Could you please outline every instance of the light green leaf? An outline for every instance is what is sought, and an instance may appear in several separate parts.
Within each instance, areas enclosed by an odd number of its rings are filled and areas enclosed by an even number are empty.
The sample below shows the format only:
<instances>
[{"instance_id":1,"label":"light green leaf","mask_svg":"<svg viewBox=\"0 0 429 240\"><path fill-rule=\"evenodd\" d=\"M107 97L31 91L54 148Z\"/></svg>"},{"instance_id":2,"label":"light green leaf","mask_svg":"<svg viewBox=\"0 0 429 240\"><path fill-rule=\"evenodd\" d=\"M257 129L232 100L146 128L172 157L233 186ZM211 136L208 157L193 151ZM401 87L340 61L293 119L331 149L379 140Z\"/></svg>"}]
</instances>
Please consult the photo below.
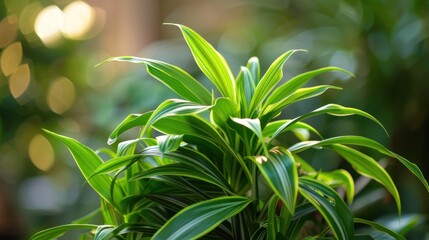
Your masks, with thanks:
<instances>
[{"instance_id":1,"label":"light green leaf","mask_svg":"<svg viewBox=\"0 0 429 240\"><path fill-rule=\"evenodd\" d=\"M162 153L165 153L177 150L180 146L182 142L183 136L184 135L164 135L156 137L158 143L159 149Z\"/></svg>"},{"instance_id":2,"label":"light green leaf","mask_svg":"<svg viewBox=\"0 0 429 240\"><path fill-rule=\"evenodd\" d=\"M254 161L271 188L282 201L291 215L294 214L297 195L298 187L298 175L294 160L292 155L286 150L278 148L279 149L272 149L270 152L268 157L263 156L259 156L251 158Z\"/></svg>"},{"instance_id":3,"label":"light green leaf","mask_svg":"<svg viewBox=\"0 0 429 240\"><path fill-rule=\"evenodd\" d=\"M212 45L211 45L195 31L183 25L177 24L170 24L179 27L192 53L197 64L201 70L213 83L222 95L222 96L227 97L234 101L236 100L236 91L235 80L231 70L228 64L221 54L214 49Z\"/></svg>"},{"instance_id":4,"label":"light green leaf","mask_svg":"<svg viewBox=\"0 0 429 240\"><path fill-rule=\"evenodd\" d=\"M276 138L281 132L288 130L288 126L289 127L293 124L301 120L314 116L322 114L328 114L338 116L360 115L361 116L369 119L373 121L379 125L385 132L387 135L387 132L383 125L374 117L371 115L361 110L355 108L345 107L340 105L334 104L328 104L310 112L302 115L291 120L280 126L272 136L272 139Z\"/></svg>"},{"instance_id":5,"label":"light green leaf","mask_svg":"<svg viewBox=\"0 0 429 240\"><path fill-rule=\"evenodd\" d=\"M255 90L255 81L253 78L253 74L257 74L255 73L252 74L249 69L245 67L241 67L241 70L237 78L237 82L238 96L240 99L241 112L243 117L248 116L248 114L249 106Z\"/></svg>"},{"instance_id":6,"label":"light green leaf","mask_svg":"<svg viewBox=\"0 0 429 240\"><path fill-rule=\"evenodd\" d=\"M257 85L250 105L250 109L249 109L251 113L266 99L268 95L274 88L283 77L283 71L282 69L284 64L289 58L292 54L298 51L306 51L304 50L290 50L277 58L271 65L260 81Z\"/></svg>"},{"instance_id":7,"label":"light green leaf","mask_svg":"<svg viewBox=\"0 0 429 240\"><path fill-rule=\"evenodd\" d=\"M148 120L142 131L143 134L158 120L169 116L197 114L204 111L208 110L212 106L206 106L179 99L168 99L159 105L157 108L152 114Z\"/></svg>"},{"instance_id":8,"label":"light green leaf","mask_svg":"<svg viewBox=\"0 0 429 240\"><path fill-rule=\"evenodd\" d=\"M400 214L401 210L401 206L400 197L396 187L393 181L390 176L381 165L372 158L367 155L360 152L354 149L345 146L340 144L334 144L330 146L330 147L347 160L360 174L368 177L375 180L383 185L392 195L396 202L398 211Z\"/></svg>"},{"instance_id":9,"label":"light green leaf","mask_svg":"<svg viewBox=\"0 0 429 240\"><path fill-rule=\"evenodd\" d=\"M318 179L322 181L326 184L334 188L336 187L343 186L347 197L348 202L350 205L353 201L355 192L354 183L354 181L350 173L345 170L341 169L331 171L327 172L318 172L310 175L314 176L315 175Z\"/></svg>"},{"instance_id":10,"label":"light green leaf","mask_svg":"<svg viewBox=\"0 0 429 240\"><path fill-rule=\"evenodd\" d=\"M326 67L304 73L294 77L276 89L268 98L266 102L267 105L273 104L280 101L294 92L300 88L313 78L318 75L324 73L332 71L338 71L346 73L352 76L353 76L353 74L341 68L330 66L332 67Z\"/></svg>"},{"instance_id":11,"label":"light green leaf","mask_svg":"<svg viewBox=\"0 0 429 240\"><path fill-rule=\"evenodd\" d=\"M288 124L288 122L293 121L291 120L278 120L276 121L272 121L269 123L267 125L263 130L263 136L271 138L274 133L283 125ZM310 125L306 123L302 122L296 122L288 126L288 130L299 129L305 129L309 131L314 133L320 137L321 137L320 133L313 127ZM283 132L285 131L284 129Z\"/></svg>"},{"instance_id":12,"label":"light green leaf","mask_svg":"<svg viewBox=\"0 0 429 240\"><path fill-rule=\"evenodd\" d=\"M200 202L185 208L172 217L166 224L159 229L157 233L153 236L152 240L194 239L198 238L206 234L218 226L222 222L234 216L240 212L251 202L248 198L236 196L230 196L226 197L220 197Z\"/></svg>"},{"instance_id":13,"label":"light green leaf","mask_svg":"<svg viewBox=\"0 0 429 240\"><path fill-rule=\"evenodd\" d=\"M267 105L264 106L261 115L265 115L269 114L273 116L274 116L283 109L288 106L299 101L319 96L320 95L327 91L328 89L332 89L341 90L341 88L335 86L327 85L319 85L321 86L317 86L306 88L301 88L297 90L291 94L285 97L277 102Z\"/></svg>"},{"instance_id":14,"label":"light green leaf","mask_svg":"<svg viewBox=\"0 0 429 240\"><path fill-rule=\"evenodd\" d=\"M109 176L105 175L98 175L91 177L94 172L99 166L103 164L102 160L94 151L75 140L71 138L67 137L45 130L49 135L62 142L67 146L74 159L82 174L87 181L90 185L98 194L112 205L118 207L112 200L110 196L110 189L112 180ZM113 197L118 200L123 198L123 194L118 190L113 190Z\"/></svg>"},{"instance_id":15,"label":"light green leaf","mask_svg":"<svg viewBox=\"0 0 429 240\"><path fill-rule=\"evenodd\" d=\"M388 234L394 238L398 240L406 240L406 238L384 226L375 222L359 218L354 218L354 222L363 224L368 225L377 230L385 233Z\"/></svg>"},{"instance_id":16,"label":"light green leaf","mask_svg":"<svg viewBox=\"0 0 429 240\"><path fill-rule=\"evenodd\" d=\"M301 177L299 180L299 191L313 206L317 208L327 222L331 228L336 238L344 240L354 239L354 234L353 217L348 207L341 198L333 189L318 181L308 178Z\"/></svg>"},{"instance_id":17,"label":"light green leaf","mask_svg":"<svg viewBox=\"0 0 429 240\"><path fill-rule=\"evenodd\" d=\"M194 78L186 72L178 67L161 61L144 58L141 58L129 56L118 57L110 58L105 61L119 61L135 63L141 64L145 64L147 69L148 73L171 89L180 96L185 99L194 102L204 105L209 105L211 102L211 95L204 86L203 86Z\"/></svg>"},{"instance_id":18,"label":"light green leaf","mask_svg":"<svg viewBox=\"0 0 429 240\"><path fill-rule=\"evenodd\" d=\"M297 152L302 151L308 148L329 145L333 144L354 145L361 146L373 149L378 151L381 153L396 159L399 161L419 179L425 186L427 191L429 192L429 185L425 177L417 165L409 161L403 157L391 151L385 147L381 144L371 139L365 137L359 136L339 136L320 141L316 141L302 142L295 145L289 148L290 151Z\"/></svg>"},{"instance_id":19,"label":"light green leaf","mask_svg":"<svg viewBox=\"0 0 429 240\"><path fill-rule=\"evenodd\" d=\"M142 126L146 125L148 121L152 114L152 112L148 112L144 114L131 114L126 117L114 130L110 135L107 143L110 145L116 142L119 135L124 132L130 129L138 126Z\"/></svg>"},{"instance_id":20,"label":"light green leaf","mask_svg":"<svg viewBox=\"0 0 429 240\"><path fill-rule=\"evenodd\" d=\"M260 79L260 68L259 59L256 57L251 57L248 61L246 67L250 72L252 76L252 81L253 79L254 83L253 85L256 86L258 83Z\"/></svg>"},{"instance_id":21,"label":"light green leaf","mask_svg":"<svg viewBox=\"0 0 429 240\"><path fill-rule=\"evenodd\" d=\"M261 143L264 143L264 140L261 128L259 119L258 118L254 119L244 118L245 119L239 118L231 118L233 121L247 128L253 132L259 139Z\"/></svg>"},{"instance_id":22,"label":"light green leaf","mask_svg":"<svg viewBox=\"0 0 429 240\"><path fill-rule=\"evenodd\" d=\"M236 104L232 102L229 98L217 98L214 105L210 112L211 122L215 124L225 130L227 128L226 124L228 120L231 116L236 116L238 112L238 108Z\"/></svg>"},{"instance_id":23,"label":"light green leaf","mask_svg":"<svg viewBox=\"0 0 429 240\"><path fill-rule=\"evenodd\" d=\"M89 230L93 230L97 229L98 225L88 224L65 224L67 225L62 225L51 228L44 230L41 231L33 235L30 239L31 240L40 240L55 239L62 236L63 235L67 232L73 230L85 230L85 229Z\"/></svg>"},{"instance_id":24,"label":"light green leaf","mask_svg":"<svg viewBox=\"0 0 429 240\"><path fill-rule=\"evenodd\" d=\"M107 173L109 173L119 169L127 165L129 165L135 162L144 157L144 155L139 154L137 155L128 155L112 158L110 159L98 166L90 176L90 179L97 175Z\"/></svg>"}]
</instances>

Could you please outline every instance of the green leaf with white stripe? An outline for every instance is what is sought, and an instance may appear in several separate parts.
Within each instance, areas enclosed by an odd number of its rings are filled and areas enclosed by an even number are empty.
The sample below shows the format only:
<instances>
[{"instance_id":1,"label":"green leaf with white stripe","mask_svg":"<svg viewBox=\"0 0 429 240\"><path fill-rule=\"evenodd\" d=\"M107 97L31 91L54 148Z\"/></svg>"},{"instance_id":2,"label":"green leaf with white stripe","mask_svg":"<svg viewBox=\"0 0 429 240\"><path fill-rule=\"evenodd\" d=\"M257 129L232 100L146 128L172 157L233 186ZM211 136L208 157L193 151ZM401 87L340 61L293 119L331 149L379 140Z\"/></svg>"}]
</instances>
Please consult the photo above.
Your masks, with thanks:
<instances>
[{"instance_id":1,"label":"green leaf with white stripe","mask_svg":"<svg viewBox=\"0 0 429 240\"><path fill-rule=\"evenodd\" d=\"M250 157L256 164L258 168L271 188L282 201L291 215L294 214L297 196L298 186L298 175L297 170L293 156L286 150L279 148L270 150L268 157L262 156Z\"/></svg>"},{"instance_id":2,"label":"green leaf with white stripe","mask_svg":"<svg viewBox=\"0 0 429 240\"><path fill-rule=\"evenodd\" d=\"M341 198L333 189L322 183L313 179L306 177L301 177L299 180L299 191L322 215L329 225L334 234L337 239L347 240L350 239L354 239L354 231L353 218L352 214L349 209L345 203Z\"/></svg>"},{"instance_id":3,"label":"green leaf with white stripe","mask_svg":"<svg viewBox=\"0 0 429 240\"><path fill-rule=\"evenodd\" d=\"M259 105L262 104L269 94L279 82L283 76L283 66L285 62L289 59L292 54L298 51L306 51L304 50L290 50L278 57L270 66L257 85L255 89L254 95L250 104L250 113L254 112Z\"/></svg>"},{"instance_id":4,"label":"green leaf with white stripe","mask_svg":"<svg viewBox=\"0 0 429 240\"><path fill-rule=\"evenodd\" d=\"M103 161L94 151L75 140L71 138L64 136L45 130L46 133L65 144L68 148L81 172L84 177L91 187L103 198L108 202L119 210L118 205L112 201L110 193L110 189L112 180L109 175L100 175L92 176L96 169L103 164ZM123 193L116 188L113 192L113 197L115 200L119 200L123 198Z\"/></svg>"},{"instance_id":5,"label":"green leaf with white stripe","mask_svg":"<svg viewBox=\"0 0 429 240\"><path fill-rule=\"evenodd\" d=\"M425 177L417 165L411 162L405 158L391 151L385 147L381 144L371 139L365 137L359 136L348 135L346 136L340 136L327 139L320 141L311 141L301 142L296 144L289 148L289 150L294 152L298 152L302 151L311 147L318 147L335 144L351 145L355 145L370 148L398 160L411 172L422 182L428 192L429 192L429 185Z\"/></svg>"},{"instance_id":6,"label":"green leaf with white stripe","mask_svg":"<svg viewBox=\"0 0 429 240\"><path fill-rule=\"evenodd\" d=\"M142 64L146 65L147 71L149 74L164 84L184 99L204 105L209 105L211 102L211 95L204 86L199 83L196 79L186 72L178 67L161 61L151 59L134 57L130 56L124 56L120 57L109 58L105 61L118 61L135 63Z\"/></svg>"},{"instance_id":7,"label":"green leaf with white stripe","mask_svg":"<svg viewBox=\"0 0 429 240\"><path fill-rule=\"evenodd\" d=\"M159 229L153 237L152 240L169 240L196 239L203 236L215 228L224 221L234 216L243 210L251 201L250 199L244 197L234 196L230 196L226 197L220 197L200 202L187 207L182 210L170 219L168 220L166 224Z\"/></svg>"},{"instance_id":8,"label":"green leaf with white stripe","mask_svg":"<svg viewBox=\"0 0 429 240\"><path fill-rule=\"evenodd\" d=\"M214 49L212 45L211 45L195 31L183 25L177 24L170 24L179 27L192 53L197 64L201 70L216 87L219 91L224 97L228 97L235 102L236 98L236 91L235 80L231 70L228 64L222 55Z\"/></svg>"},{"instance_id":9,"label":"green leaf with white stripe","mask_svg":"<svg viewBox=\"0 0 429 240\"><path fill-rule=\"evenodd\" d=\"M329 147L339 154L350 163L355 170L361 174L375 180L384 186L391 194L395 200L397 207L398 213L401 214L401 206L400 197L397 189L393 181L390 176L381 165L372 158L367 155L349 147L339 144L334 144Z\"/></svg>"}]
</instances>

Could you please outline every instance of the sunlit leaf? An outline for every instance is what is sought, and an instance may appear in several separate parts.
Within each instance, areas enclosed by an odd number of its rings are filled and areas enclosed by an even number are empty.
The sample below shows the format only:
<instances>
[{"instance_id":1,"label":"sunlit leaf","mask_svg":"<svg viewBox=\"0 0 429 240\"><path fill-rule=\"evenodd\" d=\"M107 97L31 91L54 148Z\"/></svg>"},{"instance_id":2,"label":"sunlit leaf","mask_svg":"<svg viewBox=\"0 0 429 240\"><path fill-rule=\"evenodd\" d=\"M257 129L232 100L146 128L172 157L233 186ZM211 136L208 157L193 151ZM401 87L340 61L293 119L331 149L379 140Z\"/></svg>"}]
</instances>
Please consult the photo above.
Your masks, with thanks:
<instances>
[{"instance_id":1,"label":"sunlit leaf","mask_svg":"<svg viewBox=\"0 0 429 240\"><path fill-rule=\"evenodd\" d=\"M235 80L233 76L232 72L228 64L220 53L215 50L208 42L197 33L193 30L183 25L177 24L171 24L179 27L192 53L197 64L201 70L213 83L219 91L224 97L228 97L235 102L236 96L236 91Z\"/></svg>"},{"instance_id":2,"label":"sunlit leaf","mask_svg":"<svg viewBox=\"0 0 429 240\"><path fill-rule=\"evenodd\" d=\"M94 190L102 197L112 205L117 206L112 200L110 196L110 188L112 180L109 176L105 175L101 175L91 176L94 172L99 166L103 164L102 160L94 151L75 140L71 138L67 137L45 130L49 135L62 142L67 146L74 159L82 174ZM119 190L114 192L113 198L117 200L122 199L123 195Z\"/></svg>"},{"instance_id":3,"label":"sunlit leaf","mask_svg":"<svg viewBox=\"0 0 429 240\"><path fill-rule=\"evenodd\" d=\"M145 64L147 69L148 73L167 86L180 96L187 100L198 103L204 105L209 105L211 102L211 94L194 78L189 74L176 66L160 61L151 59L134 57L130 56L124 56L122 57L118 57L110 58L105 61L119 61L137 63L141 64Z\"/></svg>"},{"instance_id":4,"label":"sunlit leaf","mask_svg":"<svg viewBox=\"0 0 429 240\"><path fill-rule=\"evenodd\" d=\"M173 217L163 226L157 232L152 239L155 240L176 239L180 240L185 239L195 239L206 234L218 226L222 222L232 217L243 210L251 201L248 198L235 196L230 196L228 197L220 197L200 202L185 208Z\"/></svg>"},{"instance_id":5,"label":"sunlit leaf","mask_svg":"<svg viewBox=\"0 0 429 240\"><path fill-rule=\"evenodd\" d=\"M426 179L421 171L417 165L409 161L403 157L391 151L385 147L381 144L371 139L365 137L359 136L352 136L348 135L346 136L340 136L327 139L320 141L300 142L289 148L290 151L297 152L302 151L308 148L313 147L323 146L335 144L352 145L362 146L376 150L381 153L396 159L399 161L423 183L429 193L429 185Z\"/></svg>"},{"instance_id":6,"label":"sunlit leaf","mask_svg":"<svg viewBox=\"0 0 429 240\"><path fill-rule=\"evenodd\" d=\"M295 208L296 201L298 188L298 175L294 160L291 154L284 150L280 149L274 149L270 151L269 156L258 156L251 159L257 164L259 169L271 188L279 197L283 202L290 213L293 215Z\"/></svg>"},{"instance_id":7,"label":"sunlit leaf","mask_svg":"<svg viewBox=\"0 0 429 240\"><path fill-rule=\"evenodd\" d=\"M257 85L250 105L250 112L252 112L266 99L268 95L274 88L283 77L283 65L289 58L292 54L298 51L305 51L303 50L290 50L277 58L270 66Z\"/></svg>"}]
</instances>

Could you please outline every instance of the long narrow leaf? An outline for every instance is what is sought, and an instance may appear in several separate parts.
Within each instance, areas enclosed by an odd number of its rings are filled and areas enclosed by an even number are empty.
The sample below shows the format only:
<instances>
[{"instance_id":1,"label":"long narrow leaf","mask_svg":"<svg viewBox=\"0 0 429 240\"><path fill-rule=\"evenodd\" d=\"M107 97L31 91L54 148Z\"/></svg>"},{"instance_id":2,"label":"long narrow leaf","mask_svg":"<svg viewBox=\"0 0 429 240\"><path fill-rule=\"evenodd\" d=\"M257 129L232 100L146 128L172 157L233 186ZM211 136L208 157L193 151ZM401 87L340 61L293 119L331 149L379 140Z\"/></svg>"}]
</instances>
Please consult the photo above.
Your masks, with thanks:
<instances>
[{"instance_id":1,"label":"long narrow leaf","mask_svg":"<svg viewBox=\"0 0 429 240\"><path fill-rule=\"evenodd\" d=\"M294 53L298 51L305 51L303 50L290 50L278 57L270 66L260 81L257 85L250 105L250 112L252 112L266 99L268 95L274 88L283 77L283 71L282 69L284 64L290 57Z\"/></svg>"},{"instance_id":2,"label":"long narrow leaf","mask_svg":"<svg viewBox=\"0 0 429 240\"><path fill-rule=\"evenodd\" d=\"M65 225L62 225L47 229L39 232L33 235L30 239L31 240L40 240L55 239L62 236L63 235L67 232L73 230L85 230L83 229L89 230L93 230L97 229L98 225L88 224L69 224Z\"/></svg>"},{"instance_id":3,"label":"long narrow leaf","mask_svg":"<svg viewBox=\"0 0 429 240\"><path fill-rule=\"evenodd\" d=\"M142 126L146 125L148 121L152 114L152 112L148 112L144 114L131 114L126 117L113 131L109 136L108 142L106 142L110 145L116 142L119 135L124 132L130 129L138 126Z\"/></svg>"},{"instance_id":4,"label":"long narrow leaf","mask_svg":"<svg viewBox=\"0 0 429 240\"><path fill-rule=\"evenodd\" d=\"M272 136L272 139L276 138L279 134L288 129L288 127L297 122L304 119L314 116L322 114L328 114L338 116L359 115L363 117L367 118L378 124L385 132L387 135L387 132L383 125L374 117L371 115L361 110L355 108L345 107L340 105L334 104L328 104L326 105L321 107L311 112L307 113L295 118L279 127L276 131Z\"/></svg>"},{"instance_id":5,"label":"long narrow leaf","mask_svg":"<svg viewBox=\"0 0 429 240\"><path fill-rule=\"evenodd\" d=\"M304 85L313 78L320 74L333 71L338 71L346 73L352 76L353 76L353 74L341 68L330 66L307 72L301 74L292 78L285 83L279 87L271 94L267 100L267 105L272 104L278 102L284 98L288 96L297 90Z\"/></svg>"},{"instance_id":6,"label":"long narrow leaf","mask_svg":"<svg viewBox=\"0 0 429 240\"><path fill-rule=\"evenodd\" d=\"M107 201L114 206L117 206L112 200L110 196L110 188L112 180L109 176L105 175L101 175L91 176L94 172L99 166L103 164L102 160L94 151L75 140L71 138L67 137L45 130L49 135L62 142L67 146L73 157L82 174L87 181L96 192L103 198ZM122 194L119 190L115 190L113 195L114 199L122 199Z\"/></svg>"},{"instance_id":7,"label":"long narrow leaf","mask_svg":"<svg viewBox=\"0 0 429 240\"><path fill-rule=\"evenodd\" d=\"M320 141L312 141L302 142L295 145L289 148L290 151L297 152L302 151L308 148L313 147L323 146L335 144L352 145L362 146L376 150L381 153L396 159L399 161L419 179L424 185L427 191L429 192L429 185L425 177L417 165L413 163L401 156L391 151L385 147L381 144L371 139L365 137L359 136L352 136L348 135L346 136L340 136L327 139Z\"/></svg>"},{"instance_id":8,"label":"long narrow leaf","mask_svg":"<svg viewBox=\"0 0 429 240\"><path fill-rule=\"evenodd\" d=\"M406 238L382 225L375 222L359 218L354 218L354 222L364 224L370 226L375 229L377 230L385 233L388 234L398 240L406 240Z\"/></svg>"},{"instance_id":9,"label":"long narrow leaf","mask_svg":"<svg viewBox=\"0 0 429 240\"><path fill-rule=\"evenodd\" d=\"M401 206L400 197L397 189L393 181L390 176L381 165L372 158L367 155L360 152L354 149L345 146L340 144L336 144L329 146L334 150L343 157L361 174L371 178L382 184L392 195L395 200L399 215L401 212Z\"/></svg>"},{"instance_id":10,"label":"long narrow leaf","mask_svg":"<svg viewBox=\"0 0 429 240\"><path fill-rule=\"evenodd\" d=\"M214 49L212 45L211 45L195 31L183 25L177 24L170 24L179 27L192 53L197 64L201 70L213 83L219 91L224 97L228 97L235 102L236 98L236 90L235 81L231 70L228 64L221 54Z\"/></svg>"},{"instance_id":11,"label":"long narrow leaf","mask_svg":"<svg viewBox=\"0 0 429 240\"><path fill-rule=\"evenodd\" d=\"M337 239L344 239L342 240L354 239L354 234L353 217L348 207L341 198L334 190L327 186L315 180L307 178L301 177L299 180L299 191L313 206L317 208L324 218L328 223Z\"/></svg>"},{"instance_id":12,"label":"long narrow leaf","mask_svg":"<svg viewBox=\"0 0 429 240\"><path fill-rule=\"evenodd\" d=\"M252 158L271 188L279 197L285 205L290 214L292 215L294 214L297 195L298 189L298 175L294 160L291 154L286 151L282 149L273 149L270 153L268 157L260 156Z\"/></svg>"},{"instance_id":13,"label":"long narrow leaf","mask_svg":"<svg viewBox=\"0 0 429 240\"><path fill-rule=\"evenodd\" d=\"M135 63L141 64L145 64L147 69L148 73L167 86L180 96L187 100L198 103L204 105L209 105L211 101L211 95L204 86L203 86L194 78L186 72L176 66L160 61L151 59L134 57L130 56L124 56L122 57L118 57L110 58L105 61L119 61Z\"/></svg>"},{"instance_id":14,"label":"long narrow leaf","mask_svg":"<svg viewBox=\"0 0 429 240\"><path fill-rule=\"evenodd\" d=\"M185 208L173 217L163 226L159 229L157 233L153 236L152 240L171 240L176 239L180 240L185 239L195 239L206 234L218 226L222 222L234 216L240 212L251 202L248 198L235 196L229 197L221 197L203 201Z\"/></svg>"}]
</instances>

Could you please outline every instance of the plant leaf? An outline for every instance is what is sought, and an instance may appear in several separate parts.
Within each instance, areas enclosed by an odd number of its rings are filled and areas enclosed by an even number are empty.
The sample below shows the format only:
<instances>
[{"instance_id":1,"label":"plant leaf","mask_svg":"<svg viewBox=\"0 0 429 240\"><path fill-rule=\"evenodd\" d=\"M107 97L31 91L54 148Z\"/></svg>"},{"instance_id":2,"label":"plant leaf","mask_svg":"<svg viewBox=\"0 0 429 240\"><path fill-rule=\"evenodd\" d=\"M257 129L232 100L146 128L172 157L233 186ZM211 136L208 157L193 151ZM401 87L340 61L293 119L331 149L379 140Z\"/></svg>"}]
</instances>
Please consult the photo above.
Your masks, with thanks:
<instances>
[{"instance_id":1,"label":"plant leaf","mask_svg":"<svg viewBox=\"0 0 429 240\"><path fill-rule=\"evenodd\" d=\"M334 188L339 186L343 186L347 197L348 202L350 205L353 201L355 192L354 183L354 181L350 173L345 170L341 169L331 171L327 172L318 172L310 175L315 175L318 179L322 181L326 184Z\"/></svg>"},{"instance_id":2,"label":"plant leaf","mask_svg":"<svg viewBox=\"0 0 429 240\"><path fill-rule=\"evenodd\" d=\"M288 149L291 151L296 152L302 151L308 148L313 147L329 145L333 144L354 145L361 146L373 149L378 151L381 153L396 159L399 161L420 180L423 184L429 193L429 185L425 177L417 165L413 163L401 156L391 151L385 147L381 144L371 139L365 137L359 136L340 136L327 139L320 141L311 141L298 143Z\"/></svg>"},{"instance_id":3,"label":"plant leaf","mask_svg":"<svg viewBox=\"0 0 429 240\"><path fill-rule=\"evenodd\" d=\"M131 114L126 117L113 131L109 136L108 142L106 142L110 145L116 142L119 135L124 132L134 127L146 125L153 112L146 112L148 113L140 114Z\"/></svg>"},{"instance_id":4,"label":"plant leaf","mask_svg":"<svg viewBox=\"0 0 429 240\"><path fill-rule=\"evenodd\" d=\"M41 231L31 236L30 240L40 240L55 239L62 236L63 235L68 231L75 230L83 230L81 229L93 230L97 229L98 225L88 224L65 224L67 225L62 225L51 228L44 230Z\"/></svg>"},{"instance_id":5,"label":"plant leaf","mask_svg":"<svg viewBox=\"0 0 429 240\"><path fill-rule=\"evenodd\" d=\"M251 158L254 161L271 188L282 201L291 215L294 214L297 195L298 189L298 175L297 170L295 166L295 162L292 155L286 150L278 148L279 149L272 149L270 152L268 157L263 156L259 156Z\"/></svg>"},{"instance_id":6,"label":"plant leaf","mask_svg":"<svg viewBox=\"0 0 429 240\"><path fill-rule=\"evenodd\" d=\"M321 107L308 113L304 114L289 121L284 124L277 129L272 136L272 139L276 138L280 133L287 130L289 126L301 120L314 116L322 114L328 114L338 116L360 115L373 121L379 125L385 132L387 135L387 132L383 125L375 118L371 115L361 110L355 108L345 107L340 105L334 104L328 104L326 105Z\"/></svg>"},{"instance_id":7,"label":"plant leaf","mask_svg":"<svg viewBox=\"0 0 429 240\"><path fill-rule=\"evenodd\" d=\"M298 51L305 51L303 50L290 50L278 57L270 66L267 71L261 79L257 85L255 89L254 95L250 104L250 108L249 109L251 113L265 100L268 95L274 88L283 77L283 71L282 69L284 64L289 58L292 54Z\"/></svg>"},{"instance_id":8,"label":"plant leaf","mask_svg":"<svg viewBox=\"0 0 429 240\"><path fill-rule=\"evenodd\" d=\"M159 149L162 153L166 153L177 150L180 146L182 142L183 136L184 135L164 135L156 137L158 143Z\"/></svg>"},{"instance_id":9,"label":"plant leaf","mask_svg":"<svg viewBox=\"0 0 429 240\"><path fill-rule=\"evenodd\" d=\"M392 195L395 200L399 215L401 212L401 206L400 197L396 187L393 181L390 176L381 165L372 158L367 155L360 152L354 149L345 146L340 144L336 144L329 146L331 148L347 160L360 174L371 178L382 184Z\"/></svg>"},{"instance_id":10,"label":"plant leaf","mask_svg":"<svg viewBox=\"0 0 429 240\"><path fill-rule=\"evenodd\" d=\"M200 202L187 207L179 212L169 220L168 220L166 224L159 229L157 233L153 236L152 240L195 239L206 234L218 226L222 222L232 217L243 210L251 201L248 198L236 196L229 196L227 197L220 197Z\"/></svg>"},{"instance_id":11,"label":"plant leaf","mask_svg":"<svg viewBox=\"0 0 429 240\"><path fill-rule=\"evenodd\" d=\"M109 58L105 61L118 61L136 63L141 64L145 64L149 74L164 84L171 89L180 96L185 99L190 101L204 105L209 105L211 102L211 95L203 85L202 85L194 78L186 72L178 67L161 61L151 59L134 57L130 56L124 56L120 57Z\"/></svg>"},{"instance_id":12,"label":"plant leaf","mask_svg":"<svg viewBox=\"0 0 429 240\"><path fill-rule=\"evenodd\" d=\"M311 71L306 72L292 78L282 85L275 90L269 97L266 102L267 105L272 104L273 104L280 101L294 92L304 85L313 78L318 75L324 73L334 71L338 71L346 73L352 76L354 75L348 71L338 67L329 66L331 67L326 67Z\"/></svg>"},{"instance_id":13,"label":"plant leaf","mask_svg":"<svg viewBox=\"0 0 429 240\"><path fill-rule=\"evenodd\" d=\"M334 190L318 181L304 177L300 177L299 180L299 191L311 204L317 208L324 218L328 223L337 239L341 239L345 240L350 239L354 239L354 234L353 217L348 207L341 198Z\"/></svg>"},{"instance_id":14,"label":"plant leaf","mask_svg":"<svg viewBox=\"0 0 429 240\"><path fill-rule=\"evenodd\" d=\"M237 83L238 95L240 99L240 105L243 118L244 116L248 116L248 112L250 103L255 90L255 81L253 78L253 74L258 74L256 73L252 73L249 69L245 67L241 67L241 70L237 78Z\"/></svg>"},{"instance_id":15,"label":"plant leaf","mask_svg":"<svg viewBox=\"0 0 429 240\"><path fill-rule=\"evenodd\" d=\"M235 81L231 70L228 64L221 54L214 49L212 45L211 45L195 31L183 25L177 24L170 24L179 27L192 53L197 64L201 70L213 83L222 95L222 96L227 97L234 101L236 100L236 92Z\"/></svg>"},{"instance_id":16,"label":"plant leaf","mask_svg":"<svg viewBox=\"0 0 429 240\"><path fill-rule=\"evenodd\" d=\"M253 86L254 85L255 87L258 83L260 79L260 68L259 59L256 57L251 57L248 61L246 65L246 68L250 71L252 78L252 79L254 82Z\"/></svg>"},{"instance_id":17,"label":"plant leaf","mask_svg":"<svg viewBox=\"0 0 429 240\"><path fill-rule=\"evenodd\" d=\"M45 130L49 135L62 142L67 146L74 159L82 174L86 180L95 191L103 198L108 202L114 206L119 207L112 200L110 196L110 188L112 180L109 176L105 175L101 175L91 176L94 172L99 166L103 164L102 159L93 151L89 148L83 145L77 141L71 138L67 137ZM114 190L113 195L114 199L123 199L123 194L118 190Z\"/></svg>"},{"instance_id":18,"label":"plant leaf","mask_svg":"<svg viewBox=\"0 0 429 240\"><path fill-rule=\"evenodd\" d=\"M273 121L267 124L267 125L263 130L263 136L271 138L274 133L283 125L288 124L288 123L293 120L276 120L278 121ZM286 130L301 129L305 129L316 134L320 137L321 137L320 133L313 127L306 123L297 121L292 124L288 125L288 129L283 129L283 132ZM278 134L282 133L282 132L278 133Z\"/></svg>"},{"instance_id":19,"label":"plant leaf","mask_svg":"<svg viewBox=\"0 0 429 240\"><path fill-rule=\"evenodd\" d=\"M398 240L407 240L403 236L397 233L382 225L375 222L359 218L354 218L354 222L363 224L368 225L373 228L377 230L385 233L389 235Z\"/></svg>"}]
</instances>

